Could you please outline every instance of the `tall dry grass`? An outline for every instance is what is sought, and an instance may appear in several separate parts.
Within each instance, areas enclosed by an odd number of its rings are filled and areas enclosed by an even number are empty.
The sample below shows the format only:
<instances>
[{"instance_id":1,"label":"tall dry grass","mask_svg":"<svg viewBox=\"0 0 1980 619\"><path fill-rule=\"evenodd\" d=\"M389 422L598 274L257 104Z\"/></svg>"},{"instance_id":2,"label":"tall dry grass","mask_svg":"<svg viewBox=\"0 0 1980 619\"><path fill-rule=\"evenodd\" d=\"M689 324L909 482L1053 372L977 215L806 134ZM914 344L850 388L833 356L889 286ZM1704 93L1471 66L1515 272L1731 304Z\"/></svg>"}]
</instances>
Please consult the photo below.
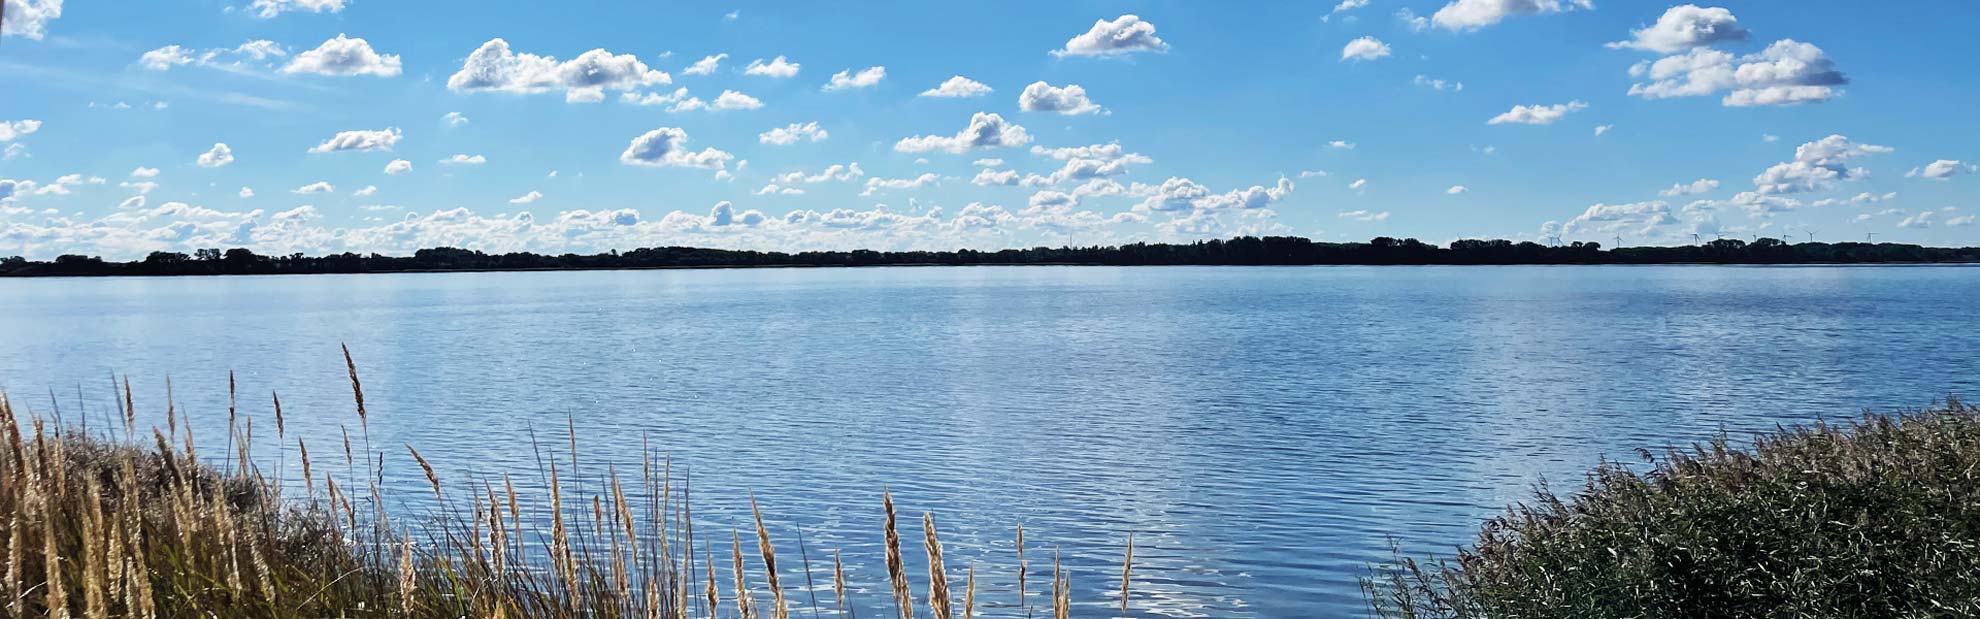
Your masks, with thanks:
<instances>
[{"instance_id":1,"label":"tall dry grass","mask_svg":"<svg viewBox=\"0 0 1980 619\"><path fill-rule=\"evenodd\" d=\"M671 462L644 446L636 475L624 476L613 465L585 460L580 476L576 431L569 431L569 459L549 459L533 487L503 473L498 479L447 480L414 445L401 446L428 483L438 508L427 517L395 521L382 482L390 458L370 444L366 403L357 363L344 351L358 432L343 431L340 451L311 450L304 437L288 437L280 396L272 394L277 461L267 468L251 457L256 440L253 416L240 408L230 379L229 432L216 468L167 396L167 428L141 431L127 379L118 404L121 428L67 428L31 413L22 414L0 393L0 413L0 616L63 619L226 617L661 619L849 616L859 606L839 552L832 551L830 588L814 588L809 549L799 542L807 609L796 604L761 509L750 497L757 561L750 561L739 530L731 530L729 583L719 583L713 540L697 530L685 483L677 483ZM891 494L885 493L876 517L897 614L910 619L915 611ZM930 614L951 619L956 610L933 513L922 514ZM1070 616L1070 585L1055 556L1052 617ZM975 565L965 566L962 618L980 617ZM1019 585L1013 599L995 606L1001 616L1030 617L1038 613ZM1129 612L1131 549L1122 565L1121 613ZM1014 569L1021 584L1025 576L1021 526Z\"/></svg>"}]
</instances>

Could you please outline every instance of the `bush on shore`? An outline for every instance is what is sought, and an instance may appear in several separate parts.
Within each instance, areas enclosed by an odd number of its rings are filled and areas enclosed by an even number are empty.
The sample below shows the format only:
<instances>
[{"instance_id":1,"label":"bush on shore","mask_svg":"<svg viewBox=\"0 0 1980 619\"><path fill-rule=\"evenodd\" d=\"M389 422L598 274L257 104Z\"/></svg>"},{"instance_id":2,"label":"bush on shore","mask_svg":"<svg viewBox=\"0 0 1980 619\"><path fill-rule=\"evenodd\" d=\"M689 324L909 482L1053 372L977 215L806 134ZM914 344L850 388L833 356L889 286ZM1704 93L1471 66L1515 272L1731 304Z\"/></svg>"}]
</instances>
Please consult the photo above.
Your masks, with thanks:
<instances>
[{"instance_id":1,"label":"bush on shore","mask_svg":"<svg viewBox=\"0 0 1980 619\"><path fill-rule=\"evenodd\" d=\"M1564 498L1541 486L1533 499L1486 523L1477 541L1450 559L1420 561L1400 556L1362 583L1377 617L1403 618L1726 617L1963 617L1980 615L1980 410L1953 400L1941 409L1890 416L1869 415L1846 425L1821 424L1781 430L1756 439L1748 450L1736 449L1726 437L1659 456L1639 451L1648 466L1640 473L1618 463L1605 463L1594 470L1579 493Z\"/></svg>"}]
</instances>

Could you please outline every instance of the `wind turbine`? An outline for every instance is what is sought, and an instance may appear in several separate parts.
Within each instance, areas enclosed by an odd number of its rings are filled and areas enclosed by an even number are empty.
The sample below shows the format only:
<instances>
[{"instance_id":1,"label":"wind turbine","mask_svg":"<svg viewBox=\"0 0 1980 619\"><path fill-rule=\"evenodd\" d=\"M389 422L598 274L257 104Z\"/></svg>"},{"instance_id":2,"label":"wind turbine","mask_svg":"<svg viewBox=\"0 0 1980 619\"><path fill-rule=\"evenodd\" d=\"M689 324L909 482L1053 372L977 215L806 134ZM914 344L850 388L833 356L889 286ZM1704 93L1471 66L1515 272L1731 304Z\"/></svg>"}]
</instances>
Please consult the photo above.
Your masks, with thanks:
<instances>
[{"instance_id":1,"label":"wind turbine","mask_svg":"<svg viewBox=\"0 0 1980 619\"><path fill-rule=\"evenodd\" d=\"M1694 240L1694 245L1698 245L1702 244L1700 239L1700 235L1696 233L1692 233Z\"/></svg>"},{"instance_id":2,"label":"wind turbine","mask_svg":"<svg viewBox=\"0 0 1980 619\"><path fill-rule=\"evenodd\" d=\"M1808 242L1813 243L1815 231L1808 229L1803 229L1808 238Z\"/></svg>"},{"instance_id":3,"label":"wind turbine","mask_svg":"<svg viewBox=\"0 0 1980 619\"><path fill-rule=\"evenodd\" d=\"M1874 237L1878 234L1874 232L1867 232L1866 235L1866 242L1874 242Z\"/></svg>"},{"instance_id":4,"label":"wind turbine","mask_svg":"<svg viewBox=\"0 0 1980 619\"><path fill-rule=\"evenodd\" d=\"M1614 237L1615 247L1620 248L1622 245L1623 239L1618 235Z\"/></svg>"}]
</instances>

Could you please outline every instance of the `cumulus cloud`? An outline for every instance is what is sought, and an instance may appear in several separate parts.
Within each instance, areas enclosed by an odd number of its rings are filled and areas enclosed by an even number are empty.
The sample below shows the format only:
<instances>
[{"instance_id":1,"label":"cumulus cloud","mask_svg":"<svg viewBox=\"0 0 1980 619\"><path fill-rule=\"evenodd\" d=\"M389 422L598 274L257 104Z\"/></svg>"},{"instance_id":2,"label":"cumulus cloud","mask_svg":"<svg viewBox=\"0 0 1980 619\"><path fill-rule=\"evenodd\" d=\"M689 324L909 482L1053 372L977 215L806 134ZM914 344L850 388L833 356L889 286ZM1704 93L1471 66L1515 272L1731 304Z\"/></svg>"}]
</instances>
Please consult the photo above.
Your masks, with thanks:
<instances>
[{"instance_id":1,"label":"cumulus cloud","mask_svg":"<svg viewBox=\"0 0 1980 619\"><path fill-rule=\"evenodd\" d=\"M215 143L212 148L197 157L195 162L199 167L212 168L223 167L233 162L235 159L229 146L224 143Z\"/></svg>"},{"instance_id":2,"label":"cumulus cloud","mask_svg":"<svg viewBox=\"0 0 1980 619\"><path fill-rule=\"evenodd\" d=\"M982 96L994 91L991 87L960 75L955 75L934 88L921 92L918 96L925 97L948 98L970 98Z\"/></svg>"},{"instance_id":3,"label":"cumulus cloud","mask_svg":"<svg viewBox=\"0 0 1980 619\"><path fill-rule=\"evenodd\" d=\"M381 150L389 151L402 137L402 131L396 127L379 130L356 130L339 132L331 138L308 150L309 153L325 153L343 151L356 151L365 152Z\"/></svg>"},{"instance_id":4,"label":"cumulus cloud","mask_svg":"<svg viewBox=\"0 0 1980 619\"><path fill-rule=\"evenodd\" d=\"M805 139L815 142L824 140L829 137L829 133L815 122L793 123L785 127L775 128L759 134L759 141L764 144L780 145L789 145Z\"/></svg>"},{"instance_id":5,"label":"cumulus cloud","mask_svg":"<svg viewBox=\"0 0 1980 619\"><path fill-rule=\"evenodd\" d=\"M365 39L348 37L341 33L337 37L327 40L316 48L297 54L281 71L289 74L302 73L335 76L372 75L386 77L399 75L401 71L401 58L396 55L382 55L376 52Z\"/></svg>"},{"instance_id":6,"label":"cumulus cloud","mask_svg":"<svg viewBox=\"0 0 1980 619\"><path fill-rule=\"evenodd\" d=\"M1368 181L1364 178L1361 178L1349 183L1348 187L1353 190L1360 190L1364 188L1368 185Z\"/></svg>"},{"instance_id":7,"label":"cumulus cloud","mask_svg":"<svg viewBox=\"0 0 1980 619\"><path fill-rule=\"evenodd\" d=\"M1599 232L1611 232L1652 222L1658 225L1677 222L1671 217L1668 203L1661 201L1646 201L1626 204L1611 204L1597 203L1563 225L1562 232L1571 233L1594 227Z\"/></svg>"},{"instance_id":8,"label":"cumulus cloud","mask_svg":"<svg viewBox=\"0 0 1980 619\"><path fill-rule=\"evenodd\" d=\"M683 73L687 75L709 75L714 73L718 69L720 62L728 58L728 54L724 53L720 53L714 55L706 56L683 70Z\"/></svg>"},{"instance_id":9,"label":"cumulus cloud","mask_svg":"<svg viewBox=\"0 0 1980 619\"><path fill-rule=\"evenodd\" d=\"M1647 99L1655 99L1712 95L1723 91L1722 105L1733 107L1794 104L1825 101L1837 96L1848 80L1816 45L1783 38L1761 52L1738 58L1727 52L1701 47L1654 61L1640 62L1630 68L1631 77L1649 80L1633 84L1627 93Z\"/></svg>"},{"instance_id":10,"label":"cumulus cloud","mask_svg":"<svg viewBox=\"0 0 1980 619\"><path fill-rule=\"evenodd\" d=\"M1739 25L1735 17L1728 9L1716 7L1701 7L1691 4L1672 6L1651 26L1632 31L1630 40L1607 43L1608 48L1627 48L1668 54L1725 42L1745 41L1749 36L1748 31Z\"/></svg>"},{"instance_id":11,"label":"cumulus cloud","mask_svg":"<svg viewBox=\"0 0 1980 619\"><path fill-rule=\"evenodd\" d=\"M870 87L879 83L886 75L886 70L884 66L874 66L862 70L855 74L848 70L843 70L834 74L822 88L826 92Z\"/></svg>"},{"instance_id":12,"label":"cumulus cloud","mask_svg":"<svg viewBox=\"0 0 1980 619\"><path fill-rule=\"evenodd\" d=\"M746 66L744 73L748 75L764 76L778 78L788 78L796 76L802 68L800 64L787 61L786 56L779 55L767 63L760 58L754 60Z\"/></svg>"},{"instance_id":13,"label":"cumulus cloud","mask_svg":"<svg viewBox=\"0 0 1980 619\"><path fill-rule=\"evenodd\" d=\"M458 126L470 123L468 118L460 112L459 111L449 112L443 116L442 121L449 126Z\"/></svg>"},{"instance_id":14,"label":"cumulus cloud","mask_svg":"<svg viewBox=\"0 0 1980 619\"><path fill-rule=\"evenodd\" d=\"M335 187L330 183L323 181L319 181L298 188L292 191L292 193L301 194L309 194L330 193L335 191Z\"/></svg>"},{"instance_id":15,"label":"cumulus cloud","mask_svg":"<svg viewBox=\"0 0 1980 619\"><path fill-rule=\"evenodd\" d=\"M540 192L532 190L523 195L509 200L509 204L527 204L535 202L544 196Z\"/></svg>"},{"instance_id":16,"label":"cumulus cloud","mask_svg":"<svg viewBox=\"0 0 1980 619\"><path fill-rule=\"evenodd\" d=\"M242 199L254 197L255 193L250 187L242 186L236 195Z\"/></svg>"},{"instance_id":17,"label":"cumulus cloud","mask_svg":"<svg viewBox=\"0 0 1980 619\"><path fill-rule=\"evenodd\" d=\"M1362 61L1375 60L1391 55L1391 47L1387 44L1372 36L1364 36L1353 40L1344 46L1339 60L1344 61L1353 60Z\"/></svg>"},{"instance_id":18,"label":"cumulus cloud","mask_svg":"<svg viewBox=\"0 0 1980 619\"><path fill-rule=\"evenodd\" d=\"M383 170L386 175L396 175L406 173L411 171L413 167L410 161L403 159L395 159L387 164Z\"/></svg>"},{"instance_id":19,"label":"cumulus cloud","mask_svg":"<svg viewBox=\"0 0 1980 619\"><path fill-rule=\"evenodd\" d=\"M156 177L161 173L158 168L145 167L139 166L129 173L129 176L133 178L152 178Z\"/></svg>"},{"instance_id":20,"label":"cumulus cloud","mask_svg":"<svg viewBox=\"0 0 1980 619\"><path fill-rule=\"evenodd\" d=\"M870 196L882 190L896 190L917 189L939 182L940 177L933 173L924 173L912 178L867 178L862 196Z\"/></svg>"},{"instance_id":21,"label":"cumulus cloud","mask_svg":"<svg viewBox=\"0 0 1980 619\"><path fill-rule=\"evenodd\" d=\"M1509 17L1517 16L1564 12L1576 9L1593 9L1592 0L1455 0L1436 11L1429 19L1435 26L1454 31L1471 31L1499 23Z\"/></svg>"},{"instance_id":22,"label":"cumulus cloud","mask_svg":"<svg viewBox=\"0 0 1980 619\"><path fill-rule=\"evenodd\" d=\"M0 20L0 36L12 36L35 40L41 40L45 35L47 23L62 16L63 0L4 0L4 20Z\"/></svg>"},{"instance_id":23,"label":"cumulus cloud","mask_svg":"<svg viewBox=\"0 0 1980 619\"><path fill-rule=\"evenodd\" d=\"M672 83L668 73L650 68L632 54L615 55L603 49L594 49L568 61L559 61L553 57L513 52L505 39L495 38L486 42L468 56L461 69L448 78L448 88L458 92L496 91L528 94L564 90L568 102L591 102L603 99L603 90L633 91L648 86Z\"/></svg>"},{"instance_id":24,"label":"cumulus cloud","mask_svg":"<svg viewBox=\"0 0 1980 619\"><path fill-rule=\"evenodd\" d=\"M1354 150L1357 146L1355 143L1344 140L1337 139L1329 142L1328 145L1331 148L1343 150Z\"/></svg>"},{"instance_id":25,"label":"cumulus cloud","mask_svg":"<svg viewBox=\"0 0 1980 619\"><path fill-rule=\"evenodd\" d=\"M1294 190L1293 181L1282 177L1271 187L1257 186L1215 194L1206 187L1187 178L1171 177L1158 186L1150 186L1137 183L1130 193L1147 196L1133 208L1143 212L1161 212L1262 209L1284 198Z\"/></svg>"},{"instance_id":26,"label":"cumulus cloud","mask_svg":"<svg viewBox=\"0 0 1980 619\"><path fill-rule=\"evenodd\" d=\"M42 121L29 119L17 121L0 121L0 142L8 142L22 136L34 133L39 130L42 125Z\"/></svg>"},{"instance_id":27,"label":"cumulus cloud","mask_svg":"<svg viewBox=\"0 0 1980 619\"><path fill-rule=\"evenodd\" d=\"M1090 100L1082 86L1070 84L1064 87L1055 87L1043 81L1037 81L1026 87L1019 97L1019 106L1022 111L1054 112L1064 115L1074 115L1098 113L1104 112L1103 108Z\"/></svg>"},{"instance_id":28,"label":"cumulus cloud","mask_svg":"<svg viewBox=\"0 0 1980 619\"><path fill-rule=\"evenodd\" d=\"M1469 187L1462 185L1454 185L1446 190L1447 195L1456 195L1466 193L1469 191Z\"/></svg>"},{"instance_id":29,"label":"cumulus cloud","mask_svg":"<svg viewBox=\"0 0 1980 619\"><path fill-rule=\"evenodd\" d=\"M1543 105L1515 105L1510 110L1488 120L1489 125L1510 124L1549 125L1570 113L1588 108L1587 102L1576 100L1565 104Z\"/></svg>"},{"instance_id":30,"label":"cumulus cloud","mask_svg":"<svg viewBox=\"0 0 1980 619\"><path fill-rule=\"evenodd\" d=\"M1377 222L1386 221L1389 217L1390 213L1387 211L1376 212L1367 210L1353 210L1338 213L1336 218L1347 220L1363 222Z\"/></svg>"},{"instance_id":31,"label":"cumulus cloud","mask_svg":"<svg viewBox=\"0 0 1980 619\"><path fill-rule=\"evenodd\" d=\"M250 14L262 19L271 19L285 12L334 13L342 11L350 0L252 0L249 6Z\"/></svg>"},{"instance_id":32,"label":"cumulus cloud","mask_svg":"<svg viewBox=\"0 0 1980 619\"><path fill-rule=\"evenodd\" d=\"M660 127L632 139L628 148L620 155L620 162L629 165L656 167L682 167L725 170L728 162L734 156L729 153L710 147L697 152L688 149L689 138L683 129L672 127Z\"/></svg>"},{"instance_id":33,"label":"cumulus cloud","mask_svg":"<svg viewBox=\"0 0 1980 619\"><path fill-rule=\"evenodd\" d=\"M1090 30L1067 41L1063 48L1050 52L1055 56L1115 56L1143 52L1166 52L1169 48L1168 44L1156 36L1156 26L1135 15L1125 14L1111 21L1098 19Z\"/></svg>"},{"instance_id":34,"label":"cumulus cloud","mask_svg":"<svg viewBox=\"0 0 1980 619\"><path fill-rule=\"evenodd\" d=\"M1759 194L1766 195L1824 191L1836 188L1840 182L1860 178L1868 173L1862 167L1850 167L1850 162L1861 156L1892 152L1890 147L1856 143L1841 135L1833 135L1797 147L1794 160L1775 164L1754 178L1754 183Z\"/></svg>"},{"instance_id":35,"label":"cumulus cloud","mask_svg":"<svg viewBox=\"0 0 1980 619\"><path fill-rule=\"evenodd\" d=\"M1671 187L1660 192L1659 196L1670 197L1704 193L1717 189L1720 185L1719 181L1715 179L1700 178L1690 183L1676 183Z\"/></svg>"},{"instance_id":36,"label":"cumulus cloud","mask_svg":"<svg viewBox=\"0 0 1980 619\"><path fill-rule=\"evenodd\" d=\"M973 115L967 127L953 136L927 135L904 138L896 143L895 150L901 152L917 152L942 151L953 153L963 153L974 149L1021 146L1030 142L1031 137L1022 126L1009 123L998 114L979 112Z\"/></svg>"},{"instance_id":37,"label":"cumulus cloud","mask_svg":"<svg viewBox=\"0 0 1980 619\"><path fill-rule=\"evenodd\" d=\"M437 162L444 165L480 165L485 164L487 160L483 155L477 154L473 155L461 154L456 154Z\"/></svg>"},{"instance_id":38,"label":"cumulus cloud","mask_svg":"<svg viewBox=\"0 0 1980 619\"><path fill-rule=\"evenodd\" d=\"M1900 228L1919 229L1930 228L1935 215L1935 211L1922 211L1902 219L1896 226Z\"/></svg>"},{"instance_id":39,"label":"cumulus cloud","mask_svg":"<svg viewBox=\"0 0 1980 619\"><path fill-rule=\"evenodd\" d=\"M368 185L353 192L352 195L358 197L369 197L377 194L378 190L375 185Z\"/></svg>"},{"instance_id":40,"label":"cumulus cloud","mask_svg":"<svg viewBox=\"0 0 1980 619\"><path fill-rule=\"evenodd\" d=\"M1962 161L1941 159L1921 167L1910 170L1905 176L1909 178L1913 177L1941 181L1946 181L1956 175L1980 172L1980 166Z\"/></svg>"},{"instance_id":41,"label":"cumulus cloud","mask_svg":"<svg viewBox=\"0 0 1980 619\"><path fill-rule=\"evenodd\" d=\"M1020 184L1021 175L1014 170L1003 170L991 168L986 168L979 171L977 175L971 180L972 184L980 186L1012 186Z\"/></svg>"},{"instance_id":42,"label":"cumulus cloud","mask_svg":"<svg viewBox=\"0 0 1980 619\"><path fill-rule=\"evenodd\" d=\"M1613 129L1614 125L1610 124L1605 124L1603 125L1599 125L1593 128L1593 135L1597 137L1601 137Z\"/></svg>"}]
</instances>

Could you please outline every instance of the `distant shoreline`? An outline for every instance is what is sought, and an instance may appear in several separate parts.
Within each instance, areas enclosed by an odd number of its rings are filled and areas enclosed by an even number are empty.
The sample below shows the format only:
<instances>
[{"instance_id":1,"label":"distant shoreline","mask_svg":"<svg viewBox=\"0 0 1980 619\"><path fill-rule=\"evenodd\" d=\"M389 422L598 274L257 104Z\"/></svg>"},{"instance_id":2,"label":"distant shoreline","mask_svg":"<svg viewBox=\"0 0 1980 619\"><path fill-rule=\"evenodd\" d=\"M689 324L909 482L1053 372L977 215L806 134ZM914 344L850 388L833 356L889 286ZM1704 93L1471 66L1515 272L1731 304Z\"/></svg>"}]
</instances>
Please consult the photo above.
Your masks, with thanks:
<instances>
[{"instance_id":1,"label":"distant shoreline","mask_svg":"<svg viewBox=\"0 0 1980 619\"><path fill-rule=\"evenodd\" d=\"M498 254L446 247L420 250L409 256L346 253L312 257L299 254L266 257L244 249L202 249L194 255L155 251L145 259L117 263L88 256L66 255L51 261L31 261L16 257L0 259L0 277L85 277L563 271L772 268L980 266L1573 266L1596 265L1980 265L1980 247L1953 248L1887 243L1787 243L1770 237L1753 242L1725 239L1691 246L1602 248L1597 242L1554 245L1498 240L1462 240L1442 247L1410 239L1377 238L1365 243L1325 243L1297 237L1242 237L1185 244L1131 244L1118 246L1009 249L991 252L971 250L882 252L868 250L788 253L682 247L643 248L622 253L545 255L525 252Z\"/></svg>"}]
</instances>

